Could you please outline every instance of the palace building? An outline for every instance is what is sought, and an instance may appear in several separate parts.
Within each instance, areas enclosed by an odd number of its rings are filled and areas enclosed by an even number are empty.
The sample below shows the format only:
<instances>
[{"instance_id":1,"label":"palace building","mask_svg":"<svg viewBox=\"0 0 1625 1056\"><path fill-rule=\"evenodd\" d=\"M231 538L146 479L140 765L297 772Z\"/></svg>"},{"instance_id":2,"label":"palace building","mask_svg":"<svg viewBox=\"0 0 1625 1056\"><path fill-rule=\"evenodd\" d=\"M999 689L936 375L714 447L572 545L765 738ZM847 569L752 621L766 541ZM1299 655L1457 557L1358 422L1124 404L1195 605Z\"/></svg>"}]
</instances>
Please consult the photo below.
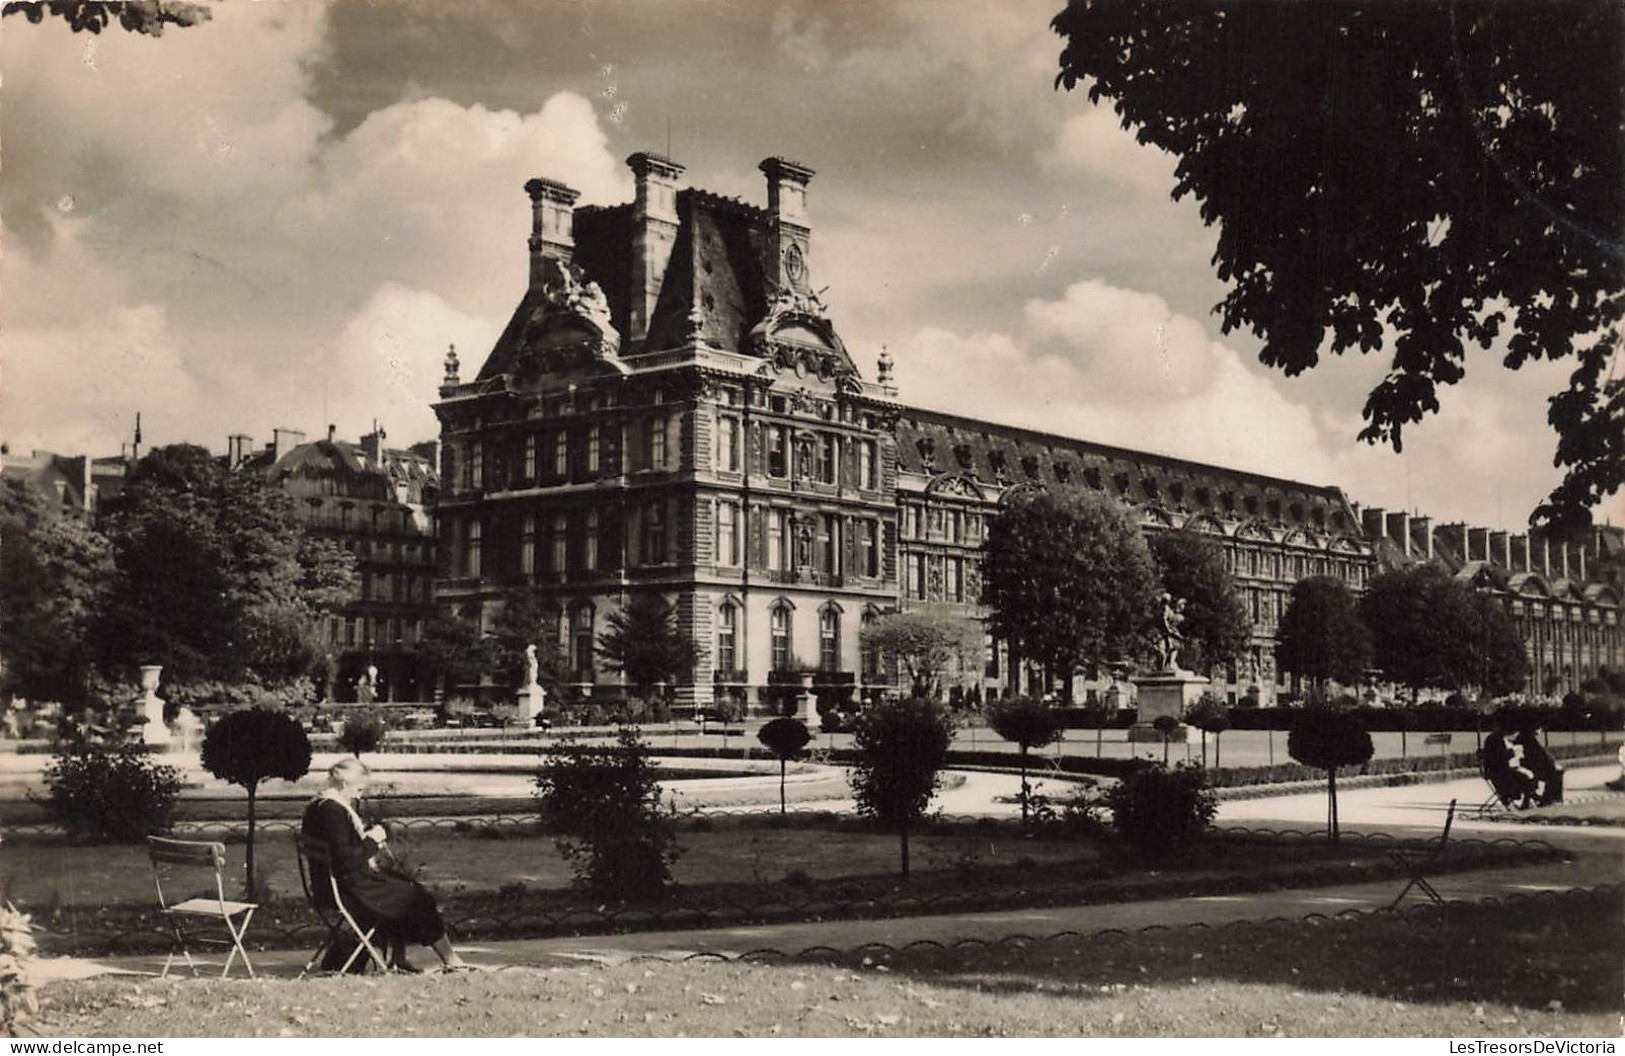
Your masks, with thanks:
<instances>
[{"instance_id":1,"label":"palace building","mask_svg":"<svg viewBox=\"0 0 1625 1056\"><path fill-rule=\"evenodd\" d=\"M815 687L881 687L891 679L858 645L864 624L889 611L926 606L980 621L978 551L986 525L1006 497L1023 489L1089 490L1121 502L1148 533L1189 527L1222 546L1256 631L1249 654L1213 676L1216 690L1232 699L1253 690L1267 704L1286 683L1273 660L1274 630L1295 581L1330 574L1359 592L1392 548L1335 486L1312 485L910 407L895 387L884 351L868 378L846 346L810 275L809 168L780 158L765 159L766 208L678 185L684 167L667 158L640 152L627 159L636 181L633 202L578 206L576 190L543 178L526 184L532 207L528 285L505 331L469 381L453 348L435 407L442 429L438 519L443 553L438 599L483 631L515 589L538 591L546 614L545 645L584 695L621 692L596 653L609 616L641 592L659 593L701 649L693 681L677 688L680 703L702 706L724 695L756 705L772 682L802 676ZM991 639L983 668L958 673L960 688L985 693L1044 691L1043 674ZM1073 686L1078 699L1111 687L1112 671L1093 671Z\"/></svg>"}]
</instances>

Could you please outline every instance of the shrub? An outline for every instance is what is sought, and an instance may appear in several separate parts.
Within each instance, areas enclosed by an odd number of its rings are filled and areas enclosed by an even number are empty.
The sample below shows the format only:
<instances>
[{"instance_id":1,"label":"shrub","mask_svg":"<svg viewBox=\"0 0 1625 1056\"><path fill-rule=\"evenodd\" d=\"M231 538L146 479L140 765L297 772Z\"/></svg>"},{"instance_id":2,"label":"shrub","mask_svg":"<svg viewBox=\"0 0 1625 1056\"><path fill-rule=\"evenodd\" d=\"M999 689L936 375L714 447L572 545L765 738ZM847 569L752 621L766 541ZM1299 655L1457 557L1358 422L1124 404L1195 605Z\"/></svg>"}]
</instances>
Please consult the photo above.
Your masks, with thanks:
<instances>
[{"instance_id":1,"label":"shrub","mask_svg":"<svg viewBox=\"0 0 1625 1056\"><path fill-rule=\"evenodd\" d=\"M56 756L44 773L48 796L44 804L50 817L73 838L90 838L122 843L139 843L152 833L167 831L181 787L180 775L173 767L157 763L141 748L133 745L107 746L81 744Z\"/></svg>"},{"instance_id":2,"label":"shrub","mask_svg":"<svg viewBox=\"0 0 1625 1056\"><path fill-rule=\"evenodd\" d=\"M1329 842L1337 844L1339 837L1336 791L1336 773L1339 768L1364 765L1374 754L1374 745L1359 716L1351 712L1311 706L1299 713L1289 733L1288 752L1292 758L1302 764L1325 771L1328 776L1328 822Z\"/></svg>"},{"instance_id":3,"label":"shrub","mask_svg":"<svg viewBox=\"0 0 1625 1056\"><path fill-rule=\"evenodd\" d=\"M1171 769L1155 766L1128 775L1107 791L1104 802L1112 812L1112 828L1124 844L1140 857L1152 862L1168 862L1183 857L1211 823L1216 811L1216 798L1205 786L1202 768L1181 764Z\"/></svg>"},{"instance_id":4,"label":"shrub","mask_svg":"<svg viewBox=\"0 0 1625 1056\"><path fill-rule=\"evenodd\" d=\"M380 716L371 713L351 714L345 721L342 729L338 736L338 744L343 750L351 752L358 759L363 752L370 752L378 750L387 735L387 727Z\"/></svg>"},{"instance_id":5,"label":"shrub","mask_svg":"<svg viewBox=\"0 0 1625 1056\"><path fill-rule=\"evenodd\" d=\"M990 726L1002 739L1018 745L1021 778L1020 795L1023 823L1029 820L1031 792L1028 777L1028 754L1030 749L1044 747L1059 740L1062 735L1061 715L1044 701L1027 698L1016 698L994 705L988 712L987 719Z\"/></svg>"},{"instance_id":6,"label":"shrub","mask_svg":"<svg viewBox=\"0 0 1625 1056\"><path fill-rule=\"evenodd\" d=\"M803 723L791 717L778 717L765 724L758 732L758 741L776 756L780 763L780 787L781 815L786 814L785 776L788 760L799 757L811 738L811 734Z\"/></svg>"},{"instance_id":7,"label":"shrub","mask_svg":"<svg viewBox=\"0 0 1625 1056\"><path fill-rule=\"evenodd\" d=\"M922 815L940 784L940 770L945 763L953 731L953 721L944 709L923 698L883 702L859 714L853 722L854 758L848 777L860 815L896 826L900 839L901 873L906 878L909 874L909 831Z\"/></svg>"},{"instance_id":8,"label":"shrub","mask_svg":"<svg viewBox=\"0 0 1625 1056\"><path fill-rule=\"evenodd\" d=\"M658 896L672 881L669 867L678 855L671 819L661 811L661 791L650 753L633 729L621 728L615 749L590 748L568 739L550 749L535 782L544 824L557 834L555 843L574 871L576 885L598 898L626 901Z\"/></svg>"},{"instance_id":9,"label":"shrub","mask_svg":"<svg viewBox=\"0 0 1625 1056\"><path fill-rule=\"evenodd\" d=\"M28 963L36 952L30 918L8 903L0 903L0 1036L17 1037L19 1029L37 1010L37 1004L28 976Z\"/></svg>"}]
</instances>

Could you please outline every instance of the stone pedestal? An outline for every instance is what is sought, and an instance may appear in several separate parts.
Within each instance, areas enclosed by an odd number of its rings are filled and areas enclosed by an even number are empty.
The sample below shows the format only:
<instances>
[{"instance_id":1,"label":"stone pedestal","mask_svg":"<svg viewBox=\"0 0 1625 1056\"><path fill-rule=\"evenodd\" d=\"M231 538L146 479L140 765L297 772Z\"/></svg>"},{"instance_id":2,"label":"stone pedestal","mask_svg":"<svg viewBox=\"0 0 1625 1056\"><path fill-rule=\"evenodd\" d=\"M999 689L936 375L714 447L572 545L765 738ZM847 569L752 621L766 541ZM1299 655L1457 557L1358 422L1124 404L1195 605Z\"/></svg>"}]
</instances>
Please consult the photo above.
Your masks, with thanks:
<instances>
[{"instance_id":1,"label":"stone pedestal","mask_svg":"<svg viewBox=\"0 0 1625 1056\"><path fill-rule=\"evenodd\" d=\"M1134 678L1138 708L1136 724L1128 730L1129 742L1161 742L1165 740L1183 743L1187 738L1188 728L1182 725L1166 737L1152 725L1161 716L1170 716L1181 722L1189 707L1197 701L1209 684L1207 680L1189 671L1174 669Z\"/></svg>"},{"instance_id":2,"label":"stone pedestal","mask_svg":"<svg viewBox=\"0 0 1625 1056\"><path fill-rule=\"evenodd\" d=\"M539 684L534 682L518 690L516 720L522 724L534 724L535 719L544 713L546 692Z\"/></svg>"},{"instance_id":3,"label":"stone pedestal","mask_svg":"<svg viewBox=\"0 0 1625 1056\"><path fill-rule=\"evenodd\" d=\"M147 665L140 668L141 684L144 694L140 702L144 720L141 733L143 742L150 745L168 745L172 739L170 730L164 721L164 701L156 693L162 670L162 665Z\"/></svg>"}]
</instances>

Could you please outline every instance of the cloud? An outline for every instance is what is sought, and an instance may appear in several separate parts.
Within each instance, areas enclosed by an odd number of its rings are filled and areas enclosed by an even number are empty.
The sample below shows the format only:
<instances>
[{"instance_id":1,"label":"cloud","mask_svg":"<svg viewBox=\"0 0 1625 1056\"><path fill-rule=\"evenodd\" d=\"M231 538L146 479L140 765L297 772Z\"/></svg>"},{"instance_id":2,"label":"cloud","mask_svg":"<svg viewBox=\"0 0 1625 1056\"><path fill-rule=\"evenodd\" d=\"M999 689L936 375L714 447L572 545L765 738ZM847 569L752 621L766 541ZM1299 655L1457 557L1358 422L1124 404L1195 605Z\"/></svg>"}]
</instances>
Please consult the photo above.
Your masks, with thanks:
<instances>
[{"instance_id":1,"label":"cloud","mask_svg":"<svg viewBox=\"0 0 1625 1056\"><path fill-rule=\"evenodd\" d=\"M1175 158L1155 147L1140 144L1132 131L1124 129L1110 105L1085 103L1085 110L1060 123L1053 142L1038 152L1037 159L1041 167L1055 175L1081 174L1122 191L1165 199L1175 186Z\"/></svg>"},{"instance_id":2,"label":"cloud","mask_svg":"<svg viewBox=\"0 0 1625 1056\"><path fill-rule=\"evenodd\" d=\"M577 92L552 92L527 113L419 96L380 106L342 136L308 100L311 67L326 49L324 7L308 4L224 4L210 23L153 40L120 33L94 39L40 27L5 34L7 77L28 85L6 108L7 177L0 191L7 217L0 281L7 293L5 437L14 442L101 454L118 450L136 410L143 410L150 440L219 444L233 431L265 436L274 425L320 430L319 412L358 434L377 416L398 436L434 435L433 402L446 344L457 342L468 374L476 370L527 282L529 203L522 186L532 175L558 178L583 191L583 203L623 201L632 190L591 102Z\"/></svg>"},{"instance_id":3,"label":"cloud","mask_svg":"<svg viewBox=\"0 0 1625 1056\"><path fill-rule=\"evenodd\" d=\"M1094 280L1072 284L1059 299L1031 299L1013 332L962 332L926 327L891 346L904 402L1113 445L1341 488L1354 501L1395 508L1416 507L1437 517L1490 525L1519 525L1554 479L1546 444L1528 442L1541 434L1545 395L1552 391L1561 366L1544 365L1513 378L1486 361L1464 382L1443 393L1445 412L1408 429L1405 454L1353 443L1360 420L1344 408L1302 401L1303 387L1257 366L1229 345L1208 338L1200 322L1175 312L1159 296ZM1349 393L1356 407L1364 390Z\"/></svg>"}]
</instances>

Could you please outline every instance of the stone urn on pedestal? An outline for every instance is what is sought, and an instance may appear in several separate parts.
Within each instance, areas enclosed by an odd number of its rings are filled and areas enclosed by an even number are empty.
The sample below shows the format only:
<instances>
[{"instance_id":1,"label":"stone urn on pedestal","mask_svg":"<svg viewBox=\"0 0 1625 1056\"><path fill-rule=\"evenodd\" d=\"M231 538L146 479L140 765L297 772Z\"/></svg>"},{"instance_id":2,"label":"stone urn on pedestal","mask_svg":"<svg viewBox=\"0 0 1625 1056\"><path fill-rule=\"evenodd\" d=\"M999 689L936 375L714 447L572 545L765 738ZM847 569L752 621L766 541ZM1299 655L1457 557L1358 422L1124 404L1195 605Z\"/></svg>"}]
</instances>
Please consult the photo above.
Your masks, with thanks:
<instances>
[{"instance_id":1,"label":"stone urn on pedestal","mask_svg":"<svg viewBox=\"0 0 1625 1056\"><path fill-rule=\"evenodd\" d=\"M1181 724L1188 710L1200 697L1209 680L1178 666L1178 653L1184 639L1178 628L1183 621L1184 601L1165 593L1162 597L1161 635L1158 645L1158 669L1149 674L1133 678L1136 687L1138 709L1135 723L1128 731L1129 742L1183 742L1187 740L1188 728L1182 725L1166 734L1154 725L1159 718L1170 717Z\"/></svg>"},{"instance_id":2,"label":"stone urn on pedestal","mask_svg":"<svg viewBox=\"0 0 1625 1056\"><path fill-rule=\"evenodd\" d=\"M141 685L143 696L140 701L143 717L141 736L143 743L151 745L168 745L172 739L170 730L164 721L164 701L157 693L163 665L145 665L140 668Z\"/></svg>"}]
</instances>

